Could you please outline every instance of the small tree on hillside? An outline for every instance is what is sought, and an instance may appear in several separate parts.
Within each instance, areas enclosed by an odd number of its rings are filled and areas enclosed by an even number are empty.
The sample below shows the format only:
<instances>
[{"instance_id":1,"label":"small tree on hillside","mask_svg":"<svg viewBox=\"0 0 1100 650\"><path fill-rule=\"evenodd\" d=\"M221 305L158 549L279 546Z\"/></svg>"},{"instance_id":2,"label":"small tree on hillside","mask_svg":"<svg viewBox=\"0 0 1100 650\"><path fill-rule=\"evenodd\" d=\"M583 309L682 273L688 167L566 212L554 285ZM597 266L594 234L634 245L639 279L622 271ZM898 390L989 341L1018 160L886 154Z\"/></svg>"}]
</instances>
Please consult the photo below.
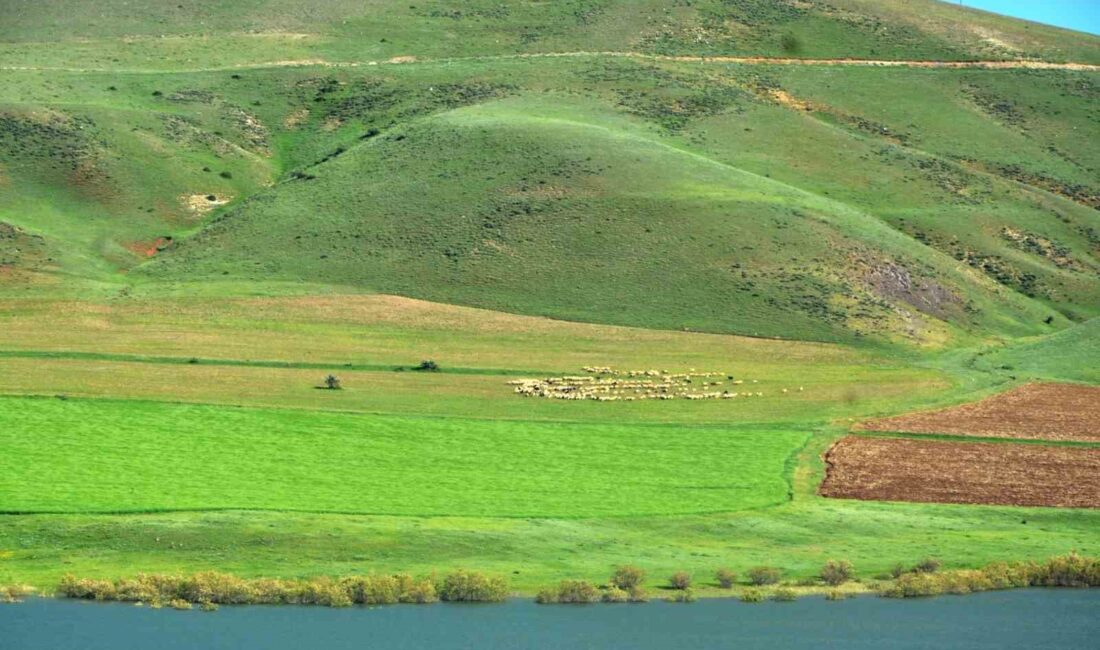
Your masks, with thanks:
<instances>
[{"instance_id":1,"label":"small tree on hillside","mask_svg":"<svg viewBox=\"0 0 1100 650\"><path fill-rule=\"evenodd\" d=\"M324 382L325 388L331 390L338 390L342 388L341 382L339 378L334 375L330 374L325 377Z\"/></svg>"}]
</instances>

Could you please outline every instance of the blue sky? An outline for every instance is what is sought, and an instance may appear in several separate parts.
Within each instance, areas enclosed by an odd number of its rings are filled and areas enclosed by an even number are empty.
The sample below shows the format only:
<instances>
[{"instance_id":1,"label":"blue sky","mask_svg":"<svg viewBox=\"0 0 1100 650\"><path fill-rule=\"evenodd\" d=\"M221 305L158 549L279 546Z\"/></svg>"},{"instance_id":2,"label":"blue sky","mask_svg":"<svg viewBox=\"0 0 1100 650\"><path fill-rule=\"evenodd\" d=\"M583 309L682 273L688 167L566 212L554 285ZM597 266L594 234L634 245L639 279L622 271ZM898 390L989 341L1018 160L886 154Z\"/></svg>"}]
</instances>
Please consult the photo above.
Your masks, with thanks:
<instances>
[{"instance_id":1,"label":"blue sky","mask_svg":"<svg viewBox=\"0 0 1100 650\"><path fill-rule=\"evenodd\" d=\"M963 5L984 10L1096 34L1100 34L1100 0L961 0ZM944 0L956 4L959 0Z\"/></svg>"}]
</instances>

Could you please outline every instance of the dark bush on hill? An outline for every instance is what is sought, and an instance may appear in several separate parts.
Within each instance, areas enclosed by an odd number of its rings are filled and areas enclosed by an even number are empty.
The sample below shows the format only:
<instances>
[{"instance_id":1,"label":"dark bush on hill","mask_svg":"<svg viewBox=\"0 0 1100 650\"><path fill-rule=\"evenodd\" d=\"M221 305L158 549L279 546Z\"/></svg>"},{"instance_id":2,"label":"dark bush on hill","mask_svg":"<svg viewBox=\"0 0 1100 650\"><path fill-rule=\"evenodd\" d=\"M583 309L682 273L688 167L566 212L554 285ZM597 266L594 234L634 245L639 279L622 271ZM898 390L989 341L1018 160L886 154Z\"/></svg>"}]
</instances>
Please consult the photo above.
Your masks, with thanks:
<instances>
[{"instance_id":1,"label":"dark bush on hill","mask_svg":"<svg viewBox=\"0 0 1100 650\"><path fill-rule=\"evenodd\" d=\"M720 587L724 589L731 589L736 580L738 574L727 568L719 568L715 574L716 579Z\"/></svg>"},{"instance_id":2,"label":"dark bush on hill","mask_svg":"<svg viewBox=\"0 0 1100 650\"><path fill-rule=\"evenodd\" d=\"M845 560L838 561L834 560L829 560L823 567L820 574L823 581L830 586L837 586L852 579L853 575L853 566L849 561Z\"/></svg>"},{"instance_id":3,"label":"dark bush on hill","mask_svg":"<svg viewBox=\"0 0 1100 650\"><path fill-rule=\"evenodd\" d=\"M429 371L433 372L441 370L437 363L430 359L422 361L413 369L419 371Z\"/></svg>"},{"instance_id":4,"label":"dark bush on hill","mask_svg":"<svg viewBox=\"0 0 1100 650\"><path fill-rule=\"evenodd\" d=\"M331 390L338 390L342 388L341 381L339 378L334 375L330 374L324 378L324 388Z\"/></svg>"},{"instance_id":5,"label":"dark bush on hill","mask_svg":"<svg viewBox=\"0 0 1100 650\"><path fill-rule=\"evenodd\" d=\"M689 573L682 571L678 571L669 578L669 583L672 588L680 590L685 590L690 588L692 584L692 577Z\"/></svg>"},{"instance_id":6,"label":"dark bush on hill","mask_svg":"<svg viewBox=\"0 0 1100 650\"><path fill-rule=\"evenodd\" d=\"M645 579L645 571L639 568L631 565L624 565L617 568L613 574L610 581L614 586L628 591L641 586Z\"/></svg>"},{"instance_id":7,"label":"dark bush on hill","mask_svg":"<svg viewBox=\"0 0 1100 650\"><path fill-rule=\"evenodd\" d=\"M941 561L935 558L929 557L919 562L913 569L913 572L918 573L936 573L940 569L942 565Z\"/></svg>"},{"instance_id":8,"label":"dark bush on hill","mask_svg":"<svg viewBox=\"0 0 1100 650\"><path fill-rule=\"evenodd\" d=\"M762 566L752 568L747 572L747 576L751 584L760 586L774 584L778 582L781 576L781 571L773 567Z\"/></svg>"}]
</instances>

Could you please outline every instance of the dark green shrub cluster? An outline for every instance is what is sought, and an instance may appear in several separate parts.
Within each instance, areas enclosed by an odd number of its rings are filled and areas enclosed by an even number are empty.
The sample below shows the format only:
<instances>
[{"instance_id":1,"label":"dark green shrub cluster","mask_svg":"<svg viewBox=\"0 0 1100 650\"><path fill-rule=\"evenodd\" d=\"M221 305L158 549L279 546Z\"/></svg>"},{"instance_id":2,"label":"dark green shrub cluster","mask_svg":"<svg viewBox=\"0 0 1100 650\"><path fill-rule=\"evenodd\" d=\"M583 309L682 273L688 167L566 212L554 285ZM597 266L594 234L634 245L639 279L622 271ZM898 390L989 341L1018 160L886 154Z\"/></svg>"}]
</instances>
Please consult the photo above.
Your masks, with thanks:
<instances>
[{"instance_id":1,"label":"dark green shrub cluster","mask_svg":"<svg viewBox=\"0 0 1100 650\"><path fill-rule=\"evenodd\" d=\"M175 601L197 604L208 610L217 608L207 606L245 604L286 604L343 607L355 604L374 605L401 603L423 604L437 602L445 592L444 600L461 601L497 602L508 596L504 580L475 573L460 572L446 576L438 586L432 579L416 579L406 574L371 576L352 576L339 579L320 577L305 580L247 579L216 572L205 572L187 576L140 574L135 578L115 580L80 579L70 575L63 578L58 590L59 596L80 599L148 603L155 607L166 605L174 607Z\"/></svg>"},{"instance_id":2,"label":"dark green shrub cluster","mask_svg":"<svg viewBox=\"0 0 1100 650\"><path fill-rule=\"evenodd\" d=\"M853 566L849 561L845 560L838 561L834 560L829 560L823 567L820 574L821 579L827 584L831 586L838 586L852 579L854 572Z\"/></svg>"},{"instance_id":3,"label":"dark green shrub cluster","mask_svg":"<svg viewBox=\"0 0 1100 650\"><path fill-rule=\"evenodd\" d=\"M500 602L506 599L508 592L507 584L504 579L498 576L488 576L474 572L459 571L446 576L438 588L440 600L451 602Z\"/></svg>"},{"instance_id":4,"label":"dark green shrub cluster","mask_svg":"<svg viewBox=\"0 0 1100 650\"><path fill-rule=\"evenodd\" d=\"M724 589L730 589L734 584L738 574L727 568L719 568L715 574L716 579L720 587Z\"/></svg>"},{"instance_id":5,"label":"dark green shrub cluster","mask_svg":"<svg viewBox=\"0 0 1100 650\"><path fill-rule=\"evenodd\" d=\"M673 589L680 590L686 590L690 588L692 584L692 576L688 573L683 571L679 571L670 576L669 580L669 584Z\"/></svg>"},{"instance_id":6,"label":"dark green shrub cluster","mask_svg":"<svg viewBox=\"0 0 1100 650\"><path fill-rule=\"evenodd\" d=\"M773 567L762 566L752 568L747 572L747 576L751 584L759 586L775 584L779 582L781 575L781 571Z\"/></svg>"},{"instance_id":7,"label":"dark green shrub cluster","mask_svg":"<svg viewBox=\"0 0 1100 650\"><path fill-rule=\"evenodd\" d=\"M962 594L983 591L1024 587L1100 587L1100 559L1090 558L1071 553L1065 556L1053 557L1042 563L995 563L978 570L966 570L939 572L917 571L902 574L892 583L882 590L881 595L886 597L901 598L932 596L946 594Z\"/></svg>"},{"instance_id":8,"label":"dark green shrub cluster","mask_svg":"<svg viewBox=\"0 0 1100 650\"><path fill-rule=\"evenodd\" d=\"M543 604L557 603L564 604L585 604L598 602L602 599L599 590L589 582L581 580L563 580L556 588L541 590L536 597L536 602Z\"/></svg>"}]
</instances>

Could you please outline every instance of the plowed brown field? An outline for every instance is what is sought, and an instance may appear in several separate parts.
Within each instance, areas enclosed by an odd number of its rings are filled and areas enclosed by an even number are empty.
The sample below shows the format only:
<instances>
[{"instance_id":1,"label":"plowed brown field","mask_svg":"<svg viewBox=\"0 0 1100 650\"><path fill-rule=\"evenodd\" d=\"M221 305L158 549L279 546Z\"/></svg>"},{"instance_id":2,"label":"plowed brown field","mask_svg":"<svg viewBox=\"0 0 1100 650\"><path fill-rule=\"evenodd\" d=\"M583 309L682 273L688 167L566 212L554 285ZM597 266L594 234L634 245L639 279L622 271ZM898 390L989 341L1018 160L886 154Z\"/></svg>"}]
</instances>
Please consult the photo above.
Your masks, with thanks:
<instances>
[{"instance_id":1,"label":"plowed brown field","mask_svg":"<svg viewBox=\"0 0 1100 650\"><path fill-rule=\"evenodd\" d=\"M866 422L856 427L863 430L964 435L969 436L1078 441L1100 441L1100 387L1065 384L1030 384L977 402L935 411L908 414Z\"/></svg>"},{"instance_id":2,"label":"plowed brown field","mask_svg":"<svg viewBox=\"0 0 1100 650\"><path fill-rule=\"evenodd\" d=\"M908 439L893 439L847 436L837 443L826 453L827 475L820 489L822 496L868 500L1100 508L1100 448L1056 447L1027 444L954 442Z\"/></svg>"}]
</instances>

